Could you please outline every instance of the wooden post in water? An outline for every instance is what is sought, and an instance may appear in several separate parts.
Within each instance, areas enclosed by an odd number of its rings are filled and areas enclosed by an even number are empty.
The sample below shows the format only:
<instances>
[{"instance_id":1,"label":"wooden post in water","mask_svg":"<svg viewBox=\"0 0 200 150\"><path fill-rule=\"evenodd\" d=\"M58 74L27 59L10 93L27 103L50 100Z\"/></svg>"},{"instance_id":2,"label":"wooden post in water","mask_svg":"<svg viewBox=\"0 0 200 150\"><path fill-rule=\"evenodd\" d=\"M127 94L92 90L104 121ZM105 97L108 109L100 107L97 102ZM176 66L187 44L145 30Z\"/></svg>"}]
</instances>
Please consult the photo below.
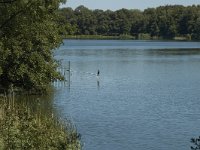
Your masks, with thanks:
<instances>
[{"instance_id":1,"label":"wooden post in water","mask_svg":"<svg viewBox=\"0 0 200 150\"><path fill-rule=\"evenodd\" d=\"M65 83L69 82L68 83L70 87L70 81L71 71L70 67L71 69L71 65L70 61L68 61L68 65L67 67L67 63L63 64L55 70L60 73L64 78L64 81L63 81L56 79L57 80L53 82L53 85L57 87L62 86L60 87L68 85Z\"/></svg>"},{"instance_id":2,"label":"wooden post in water","mask_svg":"<svg viewBox=\"0 0 200 150\"><path fill-rule=\"evenodd\" d=\"M71 73L70 69L71 71L70 64L70 60L69 62L69 71L68 69L69 73L68 81L69 83L69 88L70 86L70 79Z\"/></svg>"}]
</instances>

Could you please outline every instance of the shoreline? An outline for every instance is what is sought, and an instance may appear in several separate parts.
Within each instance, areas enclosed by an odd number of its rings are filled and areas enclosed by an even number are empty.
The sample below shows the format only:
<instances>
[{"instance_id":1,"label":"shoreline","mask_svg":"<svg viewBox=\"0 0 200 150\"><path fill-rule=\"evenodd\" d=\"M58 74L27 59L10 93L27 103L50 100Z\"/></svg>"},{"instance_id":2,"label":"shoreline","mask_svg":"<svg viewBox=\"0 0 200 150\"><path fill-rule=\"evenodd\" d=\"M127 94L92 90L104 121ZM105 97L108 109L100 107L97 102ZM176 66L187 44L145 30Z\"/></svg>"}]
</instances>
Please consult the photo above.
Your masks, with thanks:
<instances>
[{"instance_id":1,"label":"shoreline","mask_svg":"<svg viewBox=\"0 0 200 150\"><path fill-rule=\"evenodd\" d=\"M191 41L189 42L193 41L200 42L197 40L193 40L190 38L183 36L179 36L171 38L155 37L149 37L151 36L145 37L141 37L139 38L135 36L127 35L112 36L102 35L68 35L63 38L65 39L69 39L86 40L150 40L154 41L158 40L165 41Z\"/></svg>"}]
</instances>

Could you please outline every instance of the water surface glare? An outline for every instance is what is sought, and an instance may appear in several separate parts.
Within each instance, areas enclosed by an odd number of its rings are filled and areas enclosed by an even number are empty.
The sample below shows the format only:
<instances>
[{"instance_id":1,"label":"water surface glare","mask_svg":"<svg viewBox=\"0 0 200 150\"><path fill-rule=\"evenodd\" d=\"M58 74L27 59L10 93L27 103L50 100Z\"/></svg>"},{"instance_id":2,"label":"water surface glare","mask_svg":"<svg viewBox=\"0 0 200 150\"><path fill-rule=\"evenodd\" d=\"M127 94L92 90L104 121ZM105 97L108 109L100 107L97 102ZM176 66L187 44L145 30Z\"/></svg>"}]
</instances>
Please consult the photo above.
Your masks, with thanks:
<instances>
[{"instance_id":1,"label":"water surface glare","mask_svg":"<svg viewBox=\"0 0 200 150\"><path fill-rule=\"evenodd\" d=\"M70 86L57 86L54 98L54 107L61 112L61 117L66 118L71 118L82 136L83 148L85 150L147 150L189 150L191 145L190 140L192 137L196 137L200 135L200 108L200 42L183 42L141 41L93 40L64 40L64 44L55 52L55 58L64 62L71 61L71 77ZM96 75L98 68L100 71L100 77L98 80Z\"/></svg>"}]
</instances>

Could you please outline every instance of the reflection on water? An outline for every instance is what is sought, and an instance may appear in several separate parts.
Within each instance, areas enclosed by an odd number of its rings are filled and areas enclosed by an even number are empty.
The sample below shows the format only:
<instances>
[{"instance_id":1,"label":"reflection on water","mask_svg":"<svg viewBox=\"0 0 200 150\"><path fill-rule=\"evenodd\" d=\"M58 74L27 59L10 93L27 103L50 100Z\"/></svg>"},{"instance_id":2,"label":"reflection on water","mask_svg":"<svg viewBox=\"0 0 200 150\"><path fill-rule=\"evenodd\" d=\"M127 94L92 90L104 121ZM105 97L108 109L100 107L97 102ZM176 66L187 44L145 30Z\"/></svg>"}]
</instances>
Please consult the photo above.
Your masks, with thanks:
<instances>
[{"instance_id":1,"label":"reflection on water","mask_svg":"<svg viewBox=\"0 0 200 150\"><path fill-rule=\"evenodd\" d=\"M101 81L97 80L97 85L98 91L100 88L100 82Z\"/></svg>"},{"instance_id":2,"label":"reflection on water","mask_svg":"<svg viewBox=\"0 0 200 150\"><path fill-rule=\"evenodd\" d=\"M155 150L172 150L177 149L186 150L190 149L190 138L200 136L196 131L199 131L200 117L199 101L200 93L200 42L182 42L120 41L72 40L65 40L63 45L55 52L55 58L67 61L71 61L71 78L70 91L66 88L58 88L55 93L54 98L54 107L59 110L63 118L71 117L81 134L84 145L83 149L88 150L108 150L112 149L119 150L124 150L137 149L142 150L146 149ZM97 80L96 73L99 68L101 72L99 81Z\"/></svg>"}]
</instances>

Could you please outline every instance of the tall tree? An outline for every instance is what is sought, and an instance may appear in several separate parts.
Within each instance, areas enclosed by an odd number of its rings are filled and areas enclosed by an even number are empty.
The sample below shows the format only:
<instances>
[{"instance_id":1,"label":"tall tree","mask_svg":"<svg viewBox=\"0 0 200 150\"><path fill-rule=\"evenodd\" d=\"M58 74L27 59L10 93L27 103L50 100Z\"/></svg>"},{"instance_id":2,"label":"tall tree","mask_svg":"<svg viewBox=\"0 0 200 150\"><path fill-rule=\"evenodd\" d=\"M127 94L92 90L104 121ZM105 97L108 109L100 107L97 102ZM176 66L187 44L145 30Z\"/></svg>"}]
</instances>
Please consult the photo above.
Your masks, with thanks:
<instances>
[{"instance_id":1,"label":"tall tree","mask_svg":"<svg viewBox=\"0 0 200 150\"><path fill-rule=\"evenodd\" d=\"M8 87L12 84L17 87L22 88L28 90L32 89L41 90L45 90L51 81L55 79L61 79L60 74L56 70L57 65L52 55L53 49L57 48L62 41L63 31L62 24L58 24L58 17L57 12L59 8L59 4L65 2L65 0L22 0L13 0L7 3L0 3L0 59L0 85L4 87ZM0 1L2 2L7 2L6 1Z\"/></svg>"},{"instance_id":2,"label":"tall tree","mask_svg":"<svg viewBox=\"0 0 200 150\"><path fill-rule=\"evenodd\" d=\"M78 30L77 25L77 18L75 14L74 13L73 9L68 7L69 8L63 8L59 10L60 17L60 21L63 25L64 23L66 34L68 35L72 35L76 34Z\"/></svg>"},{"instance_id":3,"label":"tall tree","mask_svg":"<svg viewBox=\"0 0 200 150\"><path fill-rule=\"evenodd\" d=\"M109 35L109 22L110 20L108 11L98 10L99 9L93 11L93 12L95 16L97 21L96 30L97 34L102 35Z\"/></svg>"},{"instance_id":4,"label":"tall tree","mask_svg":"<svg viewBox=\"0 0 200 150\"><path fill-rule=\"evenodd\" d=\"M97 21L92 11L85 7L81 5L82 6L77 7L75 10L75 14L77 17L77 23L79 31L79 34L83 34L87 35L92 34L96 34L96 29L95 29Z\"/></svg>"},{"instance_id":5,"label":"tall tree","mask_svg":"<svg viewBox=\"0 0 200 150\"><path fill-rule=\"evenodd\" d=\"M147 9L144 11L144 14L147 19L148 23L147 22L146 29L147 33L149 33L153 38L153 36L157 36L159 35L159 31L157 18L157 14L155 9L152 8L150 9L151 8Z\"/></svg>"},{"instance_id":6,"label":"tall tree","mask_svg":"<svg viewBox=\"0 0 200 150\"><path fill-rule=\"evenodd\" d=\"M195 22L194 31L192 35L193 37L193 39L198 40L200 40L200 17L198 17Z\"/></svg>"}]
</instances>

